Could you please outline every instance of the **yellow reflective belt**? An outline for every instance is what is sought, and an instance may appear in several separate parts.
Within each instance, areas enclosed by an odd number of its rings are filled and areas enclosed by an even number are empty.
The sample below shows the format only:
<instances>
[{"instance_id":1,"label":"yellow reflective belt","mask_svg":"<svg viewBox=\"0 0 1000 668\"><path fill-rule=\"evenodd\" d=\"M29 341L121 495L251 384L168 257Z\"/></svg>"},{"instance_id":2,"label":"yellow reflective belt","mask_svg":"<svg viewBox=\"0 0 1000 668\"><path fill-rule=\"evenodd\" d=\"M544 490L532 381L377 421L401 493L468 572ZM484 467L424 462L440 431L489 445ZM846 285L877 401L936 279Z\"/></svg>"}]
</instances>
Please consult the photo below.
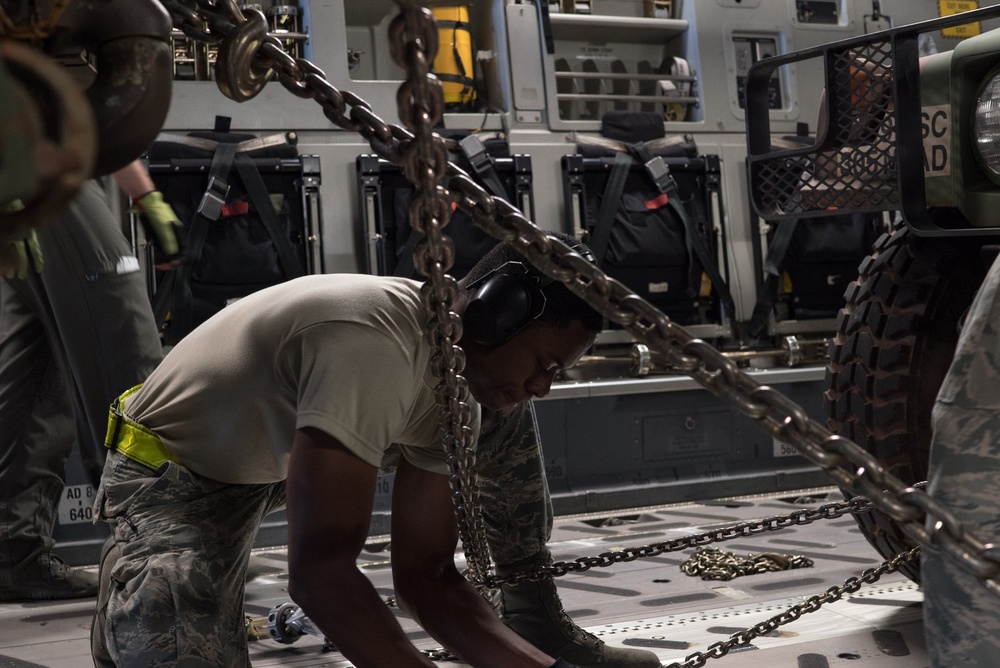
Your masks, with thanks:
<instances>
[{"instance_id":1,"label":"yellow reflective belt","mask_svg":"<svg viewBox=\"0 0 1000 668\"><path fill-rule=\"evenodd\" d=\"M177 459L165 449L155 432L124 416L125 400L141 388L141 384L128 390L117 398L111 405L105 443L106 447L150 468L157 469L168 461L177 463Z\"/></svg>"}]
</instances>

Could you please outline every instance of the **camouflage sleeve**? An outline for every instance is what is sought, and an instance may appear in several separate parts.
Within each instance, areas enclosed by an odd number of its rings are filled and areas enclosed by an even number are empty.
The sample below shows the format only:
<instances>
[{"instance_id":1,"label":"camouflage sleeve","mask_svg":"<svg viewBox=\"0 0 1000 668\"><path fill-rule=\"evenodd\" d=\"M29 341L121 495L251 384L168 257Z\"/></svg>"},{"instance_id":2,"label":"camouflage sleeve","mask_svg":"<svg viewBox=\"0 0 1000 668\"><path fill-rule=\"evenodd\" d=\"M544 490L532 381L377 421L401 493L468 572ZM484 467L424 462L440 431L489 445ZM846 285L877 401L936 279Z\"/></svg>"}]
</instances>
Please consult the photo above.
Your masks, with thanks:
<instances>
[{"instance_id":1,"label":"camouflage sleeve","mask_svg":"<svg viewBox=\"0 0 1000 668\"><path fill-rule=\"evenodd\" d=\"M552 511L534 408L530 401L507 410L494 411L483 408L482 425L478 447L477 464L487 538L494 561L498 564L508 564L530 558L543 548L551 535Z\"/></svg>"},{"instance_id":2,"label":"camouflage sleeve","mask_svg":"<svg viewBox=\"0 0 1000 668\"><path fill-rule=\"evenodd\" d=\"M948 507L966 527L987 543L1000 542L1000 524L997 512L996 491L1000 486L1000 312L1000 263L994 263L968 314L953 361L937 398L932 414L933 433L929 469L929 492ZM925 547L922 551L921 578L925 594L924 616L928 650L934 667L995 665L1000 649L1000 598L960 566L943 551Z\"/></svg>"}]
</instances>

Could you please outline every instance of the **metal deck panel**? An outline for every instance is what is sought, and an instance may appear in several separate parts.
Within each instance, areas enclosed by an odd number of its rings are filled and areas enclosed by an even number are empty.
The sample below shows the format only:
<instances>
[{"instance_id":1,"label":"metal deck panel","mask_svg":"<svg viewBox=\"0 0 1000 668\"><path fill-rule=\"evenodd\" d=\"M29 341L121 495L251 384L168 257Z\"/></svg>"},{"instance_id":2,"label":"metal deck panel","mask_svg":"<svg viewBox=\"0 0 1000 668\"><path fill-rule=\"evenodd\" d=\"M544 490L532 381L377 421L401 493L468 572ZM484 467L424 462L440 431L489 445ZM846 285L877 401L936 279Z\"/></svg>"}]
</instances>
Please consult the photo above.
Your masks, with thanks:
<instances>
[{"instance_id":1,"label":"metal deck panel","mask_svg":"<svg viewBox=\"0 0 1000 668\"><path fill-rule=\"evenodd\" d=\"M678 567L694 550L664 554L567 575L557 582L566 610L578 623L611 644L643 647L655 652L666 665L762 621L881 562L849 516L717 544L720 549L740 553L773 551L800 554L815 560L810 568L739 577L730 581L706 581L684 574ZM846 666L920 668L930 665L924 648L919 587L895 572L815 612L806 615L708 665L758 667L834 668ZM841 499L836 489L825 489L558 517L550 546L559 561L656 543L712 528L814 507ZM0 605L0 668L72 668L90 666L89 629L94 600ZM263 616L275 605L286 602L287 561L284 549L270 548L254 552L246 602L247 614ZM351 665L336 651L324 651L322 639L307 636L287 646L268 639L249 643L253 666L347 667ZM374 537L358 561L383 598L392 595L388 538ZM413 642L422 649L435 649L439 645L397 609L395 614ZM465 666L455 661L438 663L442 666Z\"/></svg>"}]
</instances>

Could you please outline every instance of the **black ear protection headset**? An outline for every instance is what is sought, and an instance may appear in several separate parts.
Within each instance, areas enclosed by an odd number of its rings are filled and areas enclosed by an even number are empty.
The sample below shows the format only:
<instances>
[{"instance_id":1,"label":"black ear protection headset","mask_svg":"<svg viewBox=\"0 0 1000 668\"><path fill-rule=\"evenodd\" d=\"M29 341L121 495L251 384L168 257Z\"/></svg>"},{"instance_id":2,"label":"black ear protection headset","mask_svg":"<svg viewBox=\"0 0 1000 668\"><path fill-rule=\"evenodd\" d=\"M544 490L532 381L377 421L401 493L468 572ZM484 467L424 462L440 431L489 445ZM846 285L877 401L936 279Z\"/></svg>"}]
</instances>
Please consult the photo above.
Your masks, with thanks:
<instances>
[{"instance_id":1,"label":"black ear protection headset","mask_svg":"<svg viewBox=\"0 0 1000 668\"><path fill-rule=\"evenodd\" d=\"M466 286L471 295L463 316L463 334L482 346L497 346L503 344L545 311L546 299L543 289L555 280L540 273L526 262L509 261ZM569 246L590 262L595 263L594 255L586 245L575 240Z\"/></svg>"}]
</instances>

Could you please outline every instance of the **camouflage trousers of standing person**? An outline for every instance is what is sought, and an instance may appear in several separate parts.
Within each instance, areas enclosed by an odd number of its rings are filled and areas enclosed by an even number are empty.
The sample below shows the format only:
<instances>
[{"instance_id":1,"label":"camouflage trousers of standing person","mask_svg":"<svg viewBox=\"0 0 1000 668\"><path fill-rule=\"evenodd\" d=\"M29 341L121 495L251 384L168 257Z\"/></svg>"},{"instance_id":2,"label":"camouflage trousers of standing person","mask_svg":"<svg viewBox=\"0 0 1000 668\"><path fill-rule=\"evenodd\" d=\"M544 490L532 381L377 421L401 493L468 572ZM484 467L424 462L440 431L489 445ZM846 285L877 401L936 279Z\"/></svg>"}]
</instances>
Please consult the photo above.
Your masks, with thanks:
<instances>
[{"instance_id":1,"label":"camouflage trousers of standing person","mask_svg":"<svg viewBox=\"0 0 1000 668\"><path fill-rule=\"evenodd\" d=\"M977 296L964 323L954 359L937 398L932 414L933 435L929 468L929 493L946 504L966 528L988 543L1000 543L1000 516L996 493L1000 486L1000 263L995 262ZM924 624L929 653L935 668L948 668L996 666L1000 655L1000 595L991 591L944 552L924 547L922 552L921 579L924 592Z\"/></svg>"},{"instance_id":2,"label":"camouflage trousers of standing person","mask_svg":"<svg viewBox=\"0 0 1000 668\"><path fill-rule=\"evenodd\" d=\"M487 541L494 561L500 566L533 561L545 548L551 535L553 511L545 474L544 463L533 404L527 401L511 409L494 411L483 408L477 459L482 509Z\"/></svg>"},{"instance_id":3,"label":"camouflage trousers of standing person","mask_svg":"<svg viewBox=\"0 0 1000 668\"><path fill-rule=\"evenodd\" d=\"M197 475L181 466L168 462L155 471L114 452L109 454L94 511L112 527L116 558L103 560L101 577L102 585L94 631L96 666L181 665L194 668L250 666L243 604L246 572L257 530L266 515L284 505L284 483L232 485L218 482ZM107 648L98 647L103 639Z\"/></svg>"}]
</instances>

